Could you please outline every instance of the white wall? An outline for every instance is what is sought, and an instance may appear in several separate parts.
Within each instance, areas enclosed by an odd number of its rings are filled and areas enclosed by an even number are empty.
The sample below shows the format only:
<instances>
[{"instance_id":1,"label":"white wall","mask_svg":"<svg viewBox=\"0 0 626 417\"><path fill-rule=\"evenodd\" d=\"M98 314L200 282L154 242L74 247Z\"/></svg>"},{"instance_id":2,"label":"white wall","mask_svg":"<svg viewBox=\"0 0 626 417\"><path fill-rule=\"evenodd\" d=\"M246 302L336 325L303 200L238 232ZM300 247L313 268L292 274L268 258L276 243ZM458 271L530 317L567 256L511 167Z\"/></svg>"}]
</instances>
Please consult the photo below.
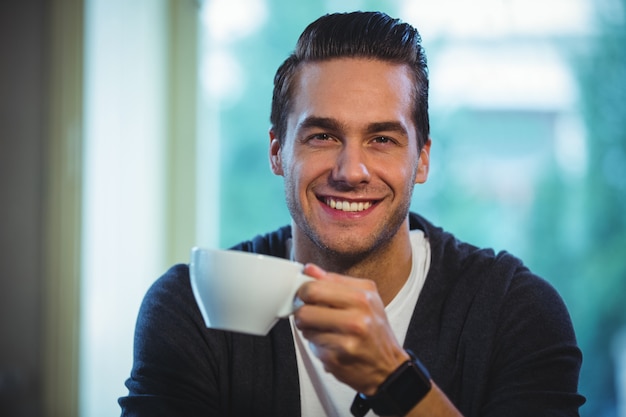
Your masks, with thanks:
<instances>
[{"instance_id":1,"label":"white wall","mask_svg":"<svg viewBox=\"0 0 626 417\"><path fill-rule=\"evenodd\" d=\"M83 259L82 272L80 406L81 415L91 417L120 415L117 397L128 393L123 384L129 373L132 361L132 338L139 304L148 286L165 270L164 253L165 226L164 221L164 151L166 132L167 0L86 0L85 81L85 121Z\"/></svg>"}]
</instances>

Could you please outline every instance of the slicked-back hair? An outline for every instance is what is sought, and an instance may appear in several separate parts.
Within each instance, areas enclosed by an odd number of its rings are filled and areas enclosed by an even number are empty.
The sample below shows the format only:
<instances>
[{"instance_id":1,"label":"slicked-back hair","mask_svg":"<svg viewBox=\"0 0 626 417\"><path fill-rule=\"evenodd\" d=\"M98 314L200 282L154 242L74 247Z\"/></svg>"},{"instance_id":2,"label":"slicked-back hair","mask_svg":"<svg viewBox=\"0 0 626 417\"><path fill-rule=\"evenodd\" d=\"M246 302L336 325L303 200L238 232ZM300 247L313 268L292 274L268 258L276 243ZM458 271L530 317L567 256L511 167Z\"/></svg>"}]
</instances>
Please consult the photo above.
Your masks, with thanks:
<instances>
[{"instance_id":1,"label":"slicked-back hair","mask_svg":"<svg viewBox=\"0 0 626 417\"><path fill-rule=\"evenodd\" d=\"M419 32L412 26L381 12L350 12L324 15L309 25L300 36L294 51L282 64L278 69L275 76L270 121L277 138L282 142L286 133L288 116L291 110L298 70L303 63L324 61L340 58L367 58L407 65L414 77L413 106L413 120L417 130L418 149L422 149L429 136L430 131L428 109L428 73L426 56L422 46Z\"/></svg>"}]
</instances>

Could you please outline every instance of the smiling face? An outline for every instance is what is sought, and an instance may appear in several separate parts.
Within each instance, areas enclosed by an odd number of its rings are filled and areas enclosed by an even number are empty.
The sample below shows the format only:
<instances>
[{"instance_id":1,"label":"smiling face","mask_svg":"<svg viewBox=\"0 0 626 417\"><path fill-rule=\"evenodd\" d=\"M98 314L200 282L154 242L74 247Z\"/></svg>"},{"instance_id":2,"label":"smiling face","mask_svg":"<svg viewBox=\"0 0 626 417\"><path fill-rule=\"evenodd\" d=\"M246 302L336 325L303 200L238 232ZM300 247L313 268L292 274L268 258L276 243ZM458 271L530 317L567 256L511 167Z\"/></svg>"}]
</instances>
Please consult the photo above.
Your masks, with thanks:
<instances>
[{"instance_id":1,"label":"smiling face","mask_svg":"<svg viewBox=\"0 0 626 417\"><path fill-rule=\"evenodd\" d=\"M340 58L327 61L304 63L297 77L293 105L289 115L285 137L280 140L271 132L270 159L273 172L284 177L287 204L294 223L294 241L304 252L337 255L348 258L359 258L408 236L407 217L414 183L423 183L427 179L429 143L419 152L417 143L416 130L412 117L413 99L413 81L408 67L383 61L358 58Z\"/></svg>"}]
</instances>

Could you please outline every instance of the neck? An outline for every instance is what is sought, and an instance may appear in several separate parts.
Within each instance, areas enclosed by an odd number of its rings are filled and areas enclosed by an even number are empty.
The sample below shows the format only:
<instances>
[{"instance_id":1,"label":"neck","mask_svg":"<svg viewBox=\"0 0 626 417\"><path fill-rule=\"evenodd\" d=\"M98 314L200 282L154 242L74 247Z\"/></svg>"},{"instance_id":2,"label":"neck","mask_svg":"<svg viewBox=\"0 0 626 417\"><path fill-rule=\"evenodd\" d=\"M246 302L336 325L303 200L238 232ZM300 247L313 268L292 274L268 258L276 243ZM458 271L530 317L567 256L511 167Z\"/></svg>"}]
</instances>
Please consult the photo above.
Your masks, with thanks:
<instances>
[{"instance_id":1,"label":"neck","mask_svg":"<svg viewBox=\"0 0 626 417\"><path fill-rule=\"evenodd\" d=\"M369 279L375 282L382 300L386 306L395 297L406 281L410 273L412 265L412 250L407 219L392 239L365 253L355 254L345 254L332 251L315 244L296 226L292 225L293 243L293 255L295 260L301 263L313 263L328 271L352 277Z\"/></svg>"}]
</instances>

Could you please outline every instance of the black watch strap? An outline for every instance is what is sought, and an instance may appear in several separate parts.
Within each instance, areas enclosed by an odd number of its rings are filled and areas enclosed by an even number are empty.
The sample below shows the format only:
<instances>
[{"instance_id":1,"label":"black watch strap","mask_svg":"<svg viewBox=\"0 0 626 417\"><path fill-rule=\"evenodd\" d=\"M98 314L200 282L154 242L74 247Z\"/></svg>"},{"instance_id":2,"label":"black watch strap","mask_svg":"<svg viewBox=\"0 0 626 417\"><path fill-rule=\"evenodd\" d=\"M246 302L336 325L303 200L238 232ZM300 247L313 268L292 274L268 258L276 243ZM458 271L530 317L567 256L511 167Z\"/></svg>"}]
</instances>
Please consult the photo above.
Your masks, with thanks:
<instances>
[{"instance_id":1,"label":"black watch strap","mask_svg":"<svg viewBox=\"0 0 626 417\"><path fill-rule=\"evenodd\" d=\"M411 358L402 364L391 374L387 378L378 388L376 394L372 396L367 396L358 392L351 407L351 413L356 417L363 417L371 408L377 415L386 416L404 416L420 401L424 398L431 388L430 375L424 366L415 356L410 350L406 350Z\"/></svg>"}]
</instances>

